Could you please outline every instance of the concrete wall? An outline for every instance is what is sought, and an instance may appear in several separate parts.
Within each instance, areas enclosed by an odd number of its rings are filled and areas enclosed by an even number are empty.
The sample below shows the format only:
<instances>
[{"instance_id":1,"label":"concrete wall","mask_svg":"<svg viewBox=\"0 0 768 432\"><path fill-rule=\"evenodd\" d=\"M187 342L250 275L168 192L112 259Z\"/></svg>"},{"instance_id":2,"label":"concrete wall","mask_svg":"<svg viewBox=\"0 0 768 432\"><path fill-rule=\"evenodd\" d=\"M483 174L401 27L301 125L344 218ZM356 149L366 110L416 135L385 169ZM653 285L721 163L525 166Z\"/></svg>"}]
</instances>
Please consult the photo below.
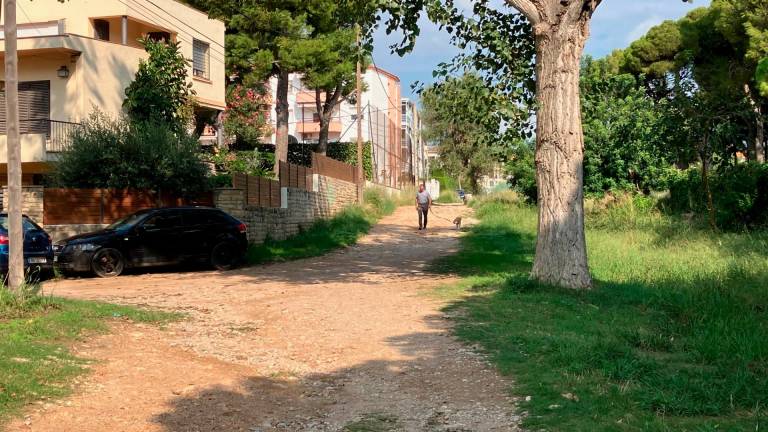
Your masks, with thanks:
<instances>
[{"instance_id":1,"label":"concrete wall","mask_svg":"<svg viewBox=\"0 0 768 432\"><path fill-rule=\"evenodd\" d=\"M38 162L46 160L46 154L45 143L46 139L44 134L20 134L21 146L21 162ZM7 135L0 135L0 163L7 163Z\"/></svg>"},{"instance_id":2,"label":"concrete wall","mask_svg":"<svg viewBox=\"0 0 768 432\"><path fill-rule=\"evenodd\" d=\"M267 237L273 240L283 240L295 235L308 228L319 219L331 217L346 207L356 202L357 198L357 189L355 184L328 177L315 175L313 192L295 188L282 188L281 199L281 208L250 207L246 205L244 191L240 189L220 189L215 192L215 205L248 225L248 238L251 243L263 243Z\"/></svg>"}]
</instances>

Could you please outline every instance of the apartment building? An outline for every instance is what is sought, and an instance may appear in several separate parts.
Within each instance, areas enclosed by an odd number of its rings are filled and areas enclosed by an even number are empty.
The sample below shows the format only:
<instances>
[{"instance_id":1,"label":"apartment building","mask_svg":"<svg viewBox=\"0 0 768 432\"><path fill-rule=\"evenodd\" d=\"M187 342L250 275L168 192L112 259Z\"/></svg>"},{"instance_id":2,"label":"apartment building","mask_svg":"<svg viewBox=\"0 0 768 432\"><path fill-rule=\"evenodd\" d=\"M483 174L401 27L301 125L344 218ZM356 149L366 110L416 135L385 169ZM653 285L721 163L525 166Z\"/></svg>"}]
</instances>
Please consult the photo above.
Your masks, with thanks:
<instances>
[{"instance_id":1,"label":"apartment building","mask_svg":"<svg viewBox=\"0 0 768 432\"><path fill-rule=\"evenodd\" d=\"M17 2L19 99L24 184L36 183L48 169L48 165L65 147L69 130L96 110L115 116L121 114L126 87L132 82L141 60L148 56L138 41L143 37L178 41L183 54L190 60L189 79L195 92L199 110L214 114L225 109L224 22L211 19L204 13L174 0L73 0L62 3L52 0ZM6 171L5 103L4 80L0 92L0 173ZM5 54L4 32L0 41L0 56ZM0 78L4 76L4 70L0 70Z\"/></svg>"},{"instance_id":2,"label":"apartment building","mask_svg":"<svg viewBox=\"0 0 768 432\"><path fill-rule=\"evenodd\" d=\"M422 135L421 117L416 103L407 98L403 98L401 102L401 158L403 161L403 171L402 178L409 179L411 183L421 182L425 181L428 173L427 159L426 154L425 145Z\"/></svg>"},{"instance_id":3,"label":"apartment building","mask_svg":"<svg viewBox=\"0 0 768 432\"><path fill-rule=\"evenodd\" d=\"M371 142L375 182L392 187L400 187L403 162L401 152L401 83L397 76L380 68L370 66L362 76L366 90L361 98L362 106L363 140ZM291 74L290 79L288 100L289 104L289 133L291 142L312 145L317 143L320 129L319 116L316 106L315 92L308 89L303 85L300 74ZM353 142L357 140L356 106L345 100L338 106L333 114L329 129L329 141ZM276 98L277 80L273 77L270 81L272 100ZM270 110L270 117L274 128L274 105ZM274 134L267 140L274 143Z\"/></svg>"}]
</instances>

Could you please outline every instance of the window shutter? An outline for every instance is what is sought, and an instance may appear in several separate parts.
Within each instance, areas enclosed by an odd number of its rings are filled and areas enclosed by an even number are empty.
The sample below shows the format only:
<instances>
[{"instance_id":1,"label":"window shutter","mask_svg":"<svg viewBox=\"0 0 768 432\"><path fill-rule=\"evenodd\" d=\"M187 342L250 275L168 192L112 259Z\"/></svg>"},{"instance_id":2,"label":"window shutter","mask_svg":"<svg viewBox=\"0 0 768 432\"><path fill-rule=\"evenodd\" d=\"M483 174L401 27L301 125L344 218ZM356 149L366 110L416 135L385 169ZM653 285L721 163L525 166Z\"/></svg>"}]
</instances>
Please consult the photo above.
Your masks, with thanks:
<instances>
[{"instance_id":1,"label":"window shutter","mask_svg":"<svg viewBox=\"0 0 768 432\"><path fill-rule=\"evenodd\" d=\"M208 79L209 77L209 44L193 38L193 72L194 76L200 77Z\"/></svg>"},{"instance_id":2,"label":"window shutter","mask_svg":"<svg viewBox=\"0 0 768 432\"><path fill-rule=\"evenodd\" d=\"M50 81L33 81L29 82L20 82L18 86L19 104L19 118L20 122L19 129L21 134L38 133L49 134L50 104ZM6 133L6 120L5 89L0 92L0 133Z\"/></svg>"}]
</instances>

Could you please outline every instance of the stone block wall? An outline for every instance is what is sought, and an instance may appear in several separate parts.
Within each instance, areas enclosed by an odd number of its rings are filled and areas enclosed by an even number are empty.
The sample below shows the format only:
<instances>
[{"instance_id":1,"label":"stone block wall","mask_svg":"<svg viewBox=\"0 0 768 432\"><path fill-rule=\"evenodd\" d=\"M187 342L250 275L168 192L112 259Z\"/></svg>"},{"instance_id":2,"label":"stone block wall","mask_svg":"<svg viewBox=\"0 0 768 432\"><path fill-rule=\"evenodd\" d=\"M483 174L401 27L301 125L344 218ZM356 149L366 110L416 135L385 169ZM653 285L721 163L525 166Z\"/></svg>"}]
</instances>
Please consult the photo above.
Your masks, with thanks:
<instances>
[{"instance_id":1,"label":"stone block wall","mask_svg":"<svg viewBox=\"0 0 768 432\"><path fill-rule=\"evenodd\" d=\"M220 189L215 192L215 205L228 213L244 222L248 227L248 238L251 243L263 243L266 238L277 240L283 240L295 235L308 228L318 219L331 217L346 207L358 201L356 184L328 177L315 175L313 192L297 188L281 188L281 208L252 207L246 205L244 191L240 189Z\"/></svg>"},{"instance_id":2,"label":"stone block wall","mask_svg":"<svg viewBox=\"0 0 768 432\"><path fill-rule=\"evenodd\" d=\"M357 202L357 185L349 182L329 177L315 175L314 182L314 186L317 196L314 205L316 218L329 218L351 204Z\"/></svg>"},{"instance_id":3,"label":"stone block wall","mask_svg":"<svg viewBox=\"0 0 768 432\"><path fill-rule=\"evenodd\" d=\"M43 225L44 213L44 186L22 186L22 212L40 225ZM8 211L8 190L7 186L4 186L2 191L3 211Z\"/></svg>"}]
</instances>

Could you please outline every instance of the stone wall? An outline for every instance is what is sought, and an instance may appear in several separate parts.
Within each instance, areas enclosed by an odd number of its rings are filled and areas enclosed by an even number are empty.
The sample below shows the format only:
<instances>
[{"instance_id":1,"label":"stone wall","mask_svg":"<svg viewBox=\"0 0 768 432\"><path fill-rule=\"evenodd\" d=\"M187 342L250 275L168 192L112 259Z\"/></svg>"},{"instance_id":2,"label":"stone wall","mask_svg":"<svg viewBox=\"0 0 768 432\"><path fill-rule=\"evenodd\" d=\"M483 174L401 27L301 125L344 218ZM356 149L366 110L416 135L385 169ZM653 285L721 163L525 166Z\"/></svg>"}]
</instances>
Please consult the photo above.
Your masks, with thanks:
<instances>
[{"instance_id":1,"label":"stone wall","mask_svg":"<svg viewBox=\"0 0 768 432\"><path fill-rule=\"evenodd\" d=\"M51 237L54 243L69 237L77 235L91 232L103 229L108 225L104 224L68 224L66 225L45 225L44 228Z\"/></svg>"},{"instance_id":2,"label":"stone wall","mask_svg":"<svg viewBox=\"0 0 768 432\"><path fill-rule=\"evenodd\" d=\"M263 243L266 238L277 240L283 240L295 235L301 231L308 228L318 219L331 217L346 207L358 201L356 184L328 177L315 175L314 182L314 192L296 188L281 188L281 208L250 207L246 205L244 191L239 189L219 189L214 194L216 206L244 222L248 227L248 238L251 243Z\"/></svg>"},{"instance_id":3,"label":"stone wall","mask_svg":"<svg viewBox=\"0 0 768 432\"><path fill-rule=\"evenodd\" d=\"M357 201L357 186L356 184L325 176L315 175L313 183L314 191L317 195L314 203L315 213L315 218L326 218L331 217L344 208Z\"/></svg>"},{"instance_id":4,"label":"stone wall","mask_svg":"<svg viewBox=\"0 0 768 432\"><path fill-rule=\"evenodd\" d=\"M43 225L44 213L44 190L43 186L22 186L22 212L40 225ZM7 213L8 209L8 187L4 185L2 193L3 205L2 207Z\"/></svg>"}]
</instances>

